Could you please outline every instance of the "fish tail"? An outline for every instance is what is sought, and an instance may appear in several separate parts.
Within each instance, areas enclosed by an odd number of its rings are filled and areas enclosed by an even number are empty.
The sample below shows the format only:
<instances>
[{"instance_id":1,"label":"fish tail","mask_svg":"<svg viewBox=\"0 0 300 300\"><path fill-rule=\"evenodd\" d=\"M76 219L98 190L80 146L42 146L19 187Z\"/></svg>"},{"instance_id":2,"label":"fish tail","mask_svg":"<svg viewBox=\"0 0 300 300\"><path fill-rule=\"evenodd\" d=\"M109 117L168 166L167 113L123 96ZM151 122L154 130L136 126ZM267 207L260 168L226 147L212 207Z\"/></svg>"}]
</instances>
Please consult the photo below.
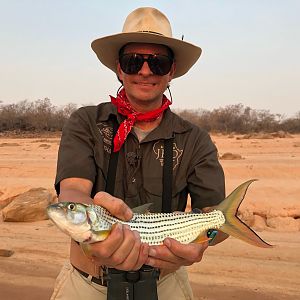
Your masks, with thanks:
<instances>
[{"instance_id":1,"label":"fish tail","mask_svg":"<svg viewBox=\"0 0 300 300\"><path fill-rule=\"evenodd\" d=\"M222 211L225 217L225 223L218 229L227 234L235 237L255 246L266 248L274 247L264 241L249 227L239 219L236 215L239 207L244 198L246 193L249 186L252 182L257 181L254 179L243 183L239 186L227 197L216 207L216 209Z\"/></svg>"}]
</instances>

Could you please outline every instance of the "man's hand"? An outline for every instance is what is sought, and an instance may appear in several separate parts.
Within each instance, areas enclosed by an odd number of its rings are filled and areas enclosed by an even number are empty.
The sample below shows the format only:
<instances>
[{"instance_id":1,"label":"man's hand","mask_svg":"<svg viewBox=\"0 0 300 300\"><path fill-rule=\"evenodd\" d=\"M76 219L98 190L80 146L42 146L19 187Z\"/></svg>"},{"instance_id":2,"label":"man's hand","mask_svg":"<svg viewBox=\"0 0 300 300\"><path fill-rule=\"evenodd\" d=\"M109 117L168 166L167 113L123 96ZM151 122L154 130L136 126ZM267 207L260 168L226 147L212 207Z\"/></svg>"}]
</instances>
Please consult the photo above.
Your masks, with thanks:
<instances>
[{"instance_id":1,"label":"man's hand","mask_svg":"<svg viewBox=\"0 0 300 300\"><path fill-rule=\"evenodd\" d=\"M164 244L159 246L150 246L149 257L145 264L161 269L162 276L175 271L182 266L187 266L191 265L196 262L200 262L202 258L204 252L208 246L208 241L200 244L194 243L187 244L183 244L171 238L164 239Z\"/></svg>"},{"instance_id":2,"label":"man's hand","mask_svg":"<svg viewBox=\"0 0 300 300\"><path fill-rule=\"evenodd\" d=\"M114 226L109 236L104 241L92 244L89 247L89 252L93 259L96 263L121 270L137 270L145 263L148 258L149 245L141 242L139 234L137 231L131 231L129 226L118 223ZM133 214L129 207L120 199L116 198L105 192L100 192L95 195L93 202L97 205L100 205L108 210L111 214L120 219L126 221L130 220Z\"/></svg>"},{"instance_id":3,"label":"man's hand","mask_svg":"<svg viewBox=\"0 0 300 300\"><path fill-rule=\"evenodd\" d=\"M104 265L122 270L137 270L144 264L148 257L149 248L148 244L141 243L139 234L135 231L131 231L126 225L116 224L113 228L110 234L104 241L91 244L84 245L85 252L90 257L99 265ZM92 200L90 197L93 185L93 183L87 179L77 178L68 178L61 181L60 186L60 191L59 201L68 201L81 202L89 204L93 203L104 207L114 216L124 221L127 221L131 219L133 214L129 207L123 201L104 192L98 192Z\"/></svg>"}]
</instances>

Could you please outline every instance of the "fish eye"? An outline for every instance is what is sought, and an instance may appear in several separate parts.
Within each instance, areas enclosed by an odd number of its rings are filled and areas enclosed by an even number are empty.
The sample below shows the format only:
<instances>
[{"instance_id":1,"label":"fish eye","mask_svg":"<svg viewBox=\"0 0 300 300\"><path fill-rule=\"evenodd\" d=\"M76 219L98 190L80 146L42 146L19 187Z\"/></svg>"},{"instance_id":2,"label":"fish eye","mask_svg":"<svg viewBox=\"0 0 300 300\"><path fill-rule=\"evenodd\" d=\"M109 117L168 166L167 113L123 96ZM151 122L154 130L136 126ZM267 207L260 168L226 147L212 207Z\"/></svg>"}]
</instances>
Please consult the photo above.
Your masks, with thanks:
<instances>
[{"instance_id":1,"label":"fish eye","mask_svg":"<svg viewBox=\"0 0 300 300\"><path fill-rule=\"evenodd\" d=\"M68 206L68 209L72 211L75 210L76 206L74 203L70 203Z\"/></svg>"}]
</instances>

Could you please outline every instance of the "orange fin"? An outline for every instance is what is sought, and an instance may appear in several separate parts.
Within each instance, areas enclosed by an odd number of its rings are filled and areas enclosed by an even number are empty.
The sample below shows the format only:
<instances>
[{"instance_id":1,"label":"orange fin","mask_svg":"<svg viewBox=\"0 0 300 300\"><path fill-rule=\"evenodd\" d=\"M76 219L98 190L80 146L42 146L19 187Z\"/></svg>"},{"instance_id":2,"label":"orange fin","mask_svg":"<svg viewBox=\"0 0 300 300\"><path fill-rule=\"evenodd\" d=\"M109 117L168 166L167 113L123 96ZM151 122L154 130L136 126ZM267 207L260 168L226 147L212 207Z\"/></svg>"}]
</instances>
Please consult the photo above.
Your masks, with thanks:
<instances>
[{"instance_id":1,"label":"orange fin","mask_svg":"<svg viewBox=\"0 0 300 300\"><path fill-rule=\"evenodd\" d=\"M111 232L111 230L103 230L99 231L93 231L93 234L97 236L96 241L102 241L106 239L110 234Z\"/></svg>"},{"instance_id":2,"label":"orange fin","mask_svg":"<svg viewBox=\"0 0 300 300\"><path fill-rule=\"evenodd\" d=\"M193 243L197 243L199 244L207 242L211 240L211 238L209 238L205 235L207 234L203 234L203 233L199 235L193 242Z\"/></svg>"}]
</instances>

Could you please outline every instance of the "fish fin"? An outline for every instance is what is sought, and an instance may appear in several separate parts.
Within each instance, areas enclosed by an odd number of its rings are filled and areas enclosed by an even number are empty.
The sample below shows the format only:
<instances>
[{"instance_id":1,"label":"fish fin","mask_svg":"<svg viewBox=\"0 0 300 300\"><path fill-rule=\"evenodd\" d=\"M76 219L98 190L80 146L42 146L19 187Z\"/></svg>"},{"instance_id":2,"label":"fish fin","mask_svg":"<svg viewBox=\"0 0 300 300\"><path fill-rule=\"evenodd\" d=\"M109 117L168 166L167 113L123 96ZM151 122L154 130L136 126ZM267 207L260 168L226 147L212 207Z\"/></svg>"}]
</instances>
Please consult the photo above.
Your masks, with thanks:
<instances>
[{"instance_id":1,"label":"fish fin","mask_svg":"<svg viewBox=\"0 0 300 300\"><path fill-rule=\"evenodd\" d=\"M109 235L111 231L112 230L102 230L98 231L92 231L93 235L92 237L95 242L102 241L106 239Z\"/></svg>"},{"instance_id":2,"label":"fish fin","mask_svg":"<svg viewBox=\"0 0 300 300\"><path fill-rule=\"evenodd\" d=\"M82 250L87 257L91 259L92 257L90 249L90 244L82 243L80 243L80 246Z\"/></svg>"},{"instance_id":3,"label":"fish fin","mask_svg":"<svg viewBox=\"0 0 300 300\"><path fill-rule=\"evenodd\" d=\"M216 210L221 210L225 217L225 223L218 230L235 237L255 246L266 248L274 247L263 240L249 227L238 218L236 214L240 205L244 198L246 193L249 186L252 182L257 181L254 179L243 183L239 186L227 197L216 207Z\"/></svg>"},{"instance_id":4,"label":"fish fin","mask_svg":"<svg viewBox=\"0 0 300 300\"><path fill-rule=\"evenodd\" d=\"M202 209L197 208L193 208L190 213L199 214L204 213L200 210Z\"/></svg>"},{"instance_id":5,"label":"fish fin","mask_svg":"<svg viewBox=\"0 0 300 300\"><path fill-rule=\"evenodd\" d=\"M176 215L180 215L185 214L185 212L179 211L174 211L173 214Z\"/></svg>"},{"instance_id":6,"label":"fish fin","mask_svg":"<svg viewBox=\"0 0 300 300\"><path fill-rule=\"evenodd\" d=\"M132 209L133 213L139 214L143 214L150 213L150 208L152 205L152 203L148 203L144 204L140 206L133 208Z\"/></svg>"},{"instance_id":7,"label":"fish fin","mask_svg":"<svg viewBox=\"0 0 300 300\"><path fill-rule=\"evenodd\" d=\"M206 233L201 233L193 242L193 243L197 243L199 244L204 243L211 240L211 238L207 237Z\"/></svg>"}]
</instances>

